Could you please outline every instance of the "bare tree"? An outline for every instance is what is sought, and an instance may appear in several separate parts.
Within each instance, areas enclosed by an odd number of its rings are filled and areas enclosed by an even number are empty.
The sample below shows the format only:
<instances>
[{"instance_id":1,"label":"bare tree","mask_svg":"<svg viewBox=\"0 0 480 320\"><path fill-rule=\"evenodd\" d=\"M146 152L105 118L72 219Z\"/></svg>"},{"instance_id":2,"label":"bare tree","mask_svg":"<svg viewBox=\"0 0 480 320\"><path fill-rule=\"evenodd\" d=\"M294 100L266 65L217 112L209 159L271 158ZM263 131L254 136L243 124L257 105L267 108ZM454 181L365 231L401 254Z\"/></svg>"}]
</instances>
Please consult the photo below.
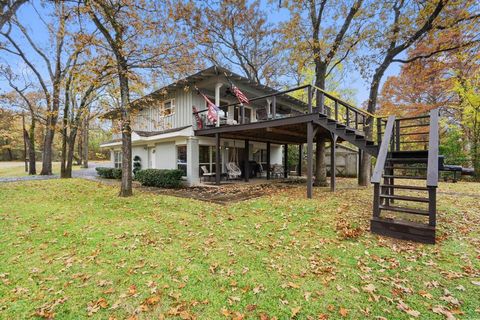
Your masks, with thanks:
<instances>
[{"instance_id":1,"label":"bare tree","mask_svg":"<svg viewBox=\"0 0 480 320\"><path fill-rule=\"evenodd\" d=\"M367 111L375 114L380 84L385 72L393 62L406 63L432 56L438 53L463 47L479 41L479 32L472 32L472 37L466 37L462 43L450 43L435 49L428 53L424 53L404 59L397 57L433 32L444 32L452 28L467 26L467 30L471 28L473 22L479 20L478 5L473 1L468 1L461 3L447 0L427 1L421 5L404 0L397 0L391 3L386 1L381 9L380 19L376 25L375 32L370 40L371 56L363 61L378 61L371 80ZM369 181L371 156L365 153L363 155L360 181L361 185L367 185ZM367 121L366 136L372 139L373 127L373 118L369 117Z\"/></svg>"},{"instance_id":2,"label":"bare tree","mask_svg":"<svg viewBox=\"0 0 480 320\"><path fill-rule=\"evenodd\" d=\"M324 90L326 78L340 65L345 62L351 53L365 37L364 20L369 16L361 11L363 0L348 1L344 0L334 1L330 0L303 0L301 1L287 1L282 5L289 9L291 17L289 21L285 22L282 26L284 48L289 51L290 64L298 66L299 72L303 72L313 64L315 70L314 85ZM327 185L326 175L325 156L325 137L318 136L316 142L316 162L315 185L322 186ZM316 103L320 108L321 99L317 98Z\"/></svg>"},{"instance_id":3,"label":"bare tree","mask_svg":"<svg viewBox=\"0 0 480 320\"><path fill-rule=\"evenodd\" d=\"M133 71L138 68L159 70L167 75L193 68L188 37L177 26L172 24L168 15L170 10L169 3L164 1L147 3L143 1L129 0L123 0L114 2L101 0L86 0L83 9L89 16L102 35L105 42L101 47L108 48L112 56L112 61L119 84L121 106L120 106L122 141L122 178L120 196L132 196L132 180L131 119L132 109L130 104L131 94L130 83L138 77Z\"/></svg>"},{"instance_id":4,"label":"bare tree","mask_svg":"<svg viewBox=\"0 0 480 320\"><path fill-rule=\"evenodd\" d=\"M249 79L254 82L269 85L275 84L282 72L283 59L278 49L279 39L279 32L272 23L268 23L266 19L269 13L262 9L260 1L233 0L233 1L222 0L217 2L209 1L189 1L178 11L184 19L192 32L198 45L202 48L202 54L209 61L217 65L221 65L238 68ZM186 15L185 11L193 8L192 12Z\"/></svg>"},{"instance_id":5,"label":"bare tree","mask_svg":"<svg viewBox=\"0 0 480 320\"><path fill-rule=\"evenodd\" d=\"M62 83L78 48L68 47L65 45L67 38L66 25L71 13L65 2L54 2L54 19L45 26L51 33L53 41L54 51L52 55L49 54L49 50L44 49L32 39L31 32L21 22L15 19L10 23L8 29L0 33L8 42L0 49L19 58L29 67L44 95L47 108L46 113L46 128L43 146L43 154L41 175L51 175L52 171L53 143L59 114L60 102L60 96L62 88ZM47 77L36 60L39 57L43 62L47 72ZM14 27L18 30L24 39L14 36L12 30ZM40 16L39 12L39 21L44 21Z\"/></svg>"},{"instance_id":6,"label":"bare tree","mask_svg":"<svg viewBox=\"0 0 480 320\"><path fill-rule=\"evenodd\" d=\"M27 0L0 0L0 31L4 25L14 16L16 12Z\"/></svg>"}]
</instances>

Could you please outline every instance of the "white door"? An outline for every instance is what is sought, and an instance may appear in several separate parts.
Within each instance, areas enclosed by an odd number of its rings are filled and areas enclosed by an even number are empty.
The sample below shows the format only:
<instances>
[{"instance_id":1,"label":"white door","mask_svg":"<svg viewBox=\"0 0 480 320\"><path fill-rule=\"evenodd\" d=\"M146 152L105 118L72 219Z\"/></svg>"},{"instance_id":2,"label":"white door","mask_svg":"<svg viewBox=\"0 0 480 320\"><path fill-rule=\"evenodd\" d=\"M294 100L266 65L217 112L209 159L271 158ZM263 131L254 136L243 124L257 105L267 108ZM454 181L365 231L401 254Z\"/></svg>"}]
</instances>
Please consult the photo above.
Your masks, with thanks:
<instances>
[{"instance_id":1,"label":"white door","mask_svg":"<svg viewBox=\"0 0 480 320\"><path fill-rule=\"evenodd\" d=\"M155 168L155 149L156 148L152 147L148 149L149 159L148 167L151 168Z\"/></svg>"}]
</instances>

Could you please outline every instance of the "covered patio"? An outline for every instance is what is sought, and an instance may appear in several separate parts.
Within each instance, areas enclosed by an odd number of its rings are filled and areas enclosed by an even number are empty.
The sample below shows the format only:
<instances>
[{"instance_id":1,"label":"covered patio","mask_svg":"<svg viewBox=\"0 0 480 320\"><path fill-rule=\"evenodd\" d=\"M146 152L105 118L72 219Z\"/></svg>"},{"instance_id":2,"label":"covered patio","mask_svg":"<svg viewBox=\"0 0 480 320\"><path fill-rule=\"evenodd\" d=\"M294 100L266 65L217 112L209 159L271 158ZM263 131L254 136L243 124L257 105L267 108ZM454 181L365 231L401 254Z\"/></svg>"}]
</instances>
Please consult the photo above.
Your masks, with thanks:
<instances>
[{"instance_id":1,"label":"covered patio","mask_svg":"<svg viewBox=\"0 0 480 320\"><path fill-rule=\"evenodd\" d=\"M266 143L266 180L272 179L269 168L271 167L270 150L272 144L281 144L284 148L284 163L288 164L288 158L289 146L295 145L300 149L297 168L297 175L301 177L302 173L303 146L306 144L306 169L307 197L312 199L312 191L314 175L313 168L314 154L314 149L313 144L319 139L323 138L330 142L330 173L330 187L333 192L336 188L336 144L343 141L340 137L318 124L319 113L309 113L300 115L260 122L248 123L232 126L224 126L201 129L195 131L196 136L214 137L216 151L215 164L218 169L221 164L220 152L221 144L221 139L230 139L243 140L245 143L245 152L248 156L249 150L250 142L261 142ZM215 176L215 184L220 185L222 176L220 171L216 169ZM288 166L284 164L283 171L283 178L287 178L289 174ZM245 182L249 182L250 178L249 174L244 174L243 178ZM249 172L249 161L245 161L245 172Z\"/></svg>"}]
</instances>

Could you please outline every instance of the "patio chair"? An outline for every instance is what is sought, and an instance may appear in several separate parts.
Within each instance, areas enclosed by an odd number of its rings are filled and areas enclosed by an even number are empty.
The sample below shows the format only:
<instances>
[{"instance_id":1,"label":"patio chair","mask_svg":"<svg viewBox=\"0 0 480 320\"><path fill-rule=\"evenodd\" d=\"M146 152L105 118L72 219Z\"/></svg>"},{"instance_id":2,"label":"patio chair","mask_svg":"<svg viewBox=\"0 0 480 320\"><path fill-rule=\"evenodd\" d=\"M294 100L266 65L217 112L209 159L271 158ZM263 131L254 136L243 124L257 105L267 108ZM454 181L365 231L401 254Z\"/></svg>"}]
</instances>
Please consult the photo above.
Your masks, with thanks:
<instances>
[{"instance_id":1,"label":"patio chair","mask_svg":"<svg viewBox=\"0 0 480 320\"><path fill-rule=\"evenodd\" d=\"M280 178L282 177L284 173L283 172L283 166L278 164L274 164L272 170L272 174L273 178Z\"/></svg>"},{"instance_id":2,"label":"patio chair","mask_svg":"<svg viewBox=\"0 0 480 320\"><path fill-rule=\"evenodd\" d=\"M209 172L208 168L204 165L205 166L201 166L202 174L205 180L205 177L209 177L209 180L211 180L211 178L215 176L216 173L214 172Z\"/></svg>"},{"instance_id":3,"label":"patio chair","mask_svg":"<svg viewBox=\"0 0 480 320\"><path fill-rule=\"evenodd\" d=\"M229 162L226 166L227 169L228 179L238 179L241 175L242 173L239 167L233 162Z\"/></svg>"}]
</instances>

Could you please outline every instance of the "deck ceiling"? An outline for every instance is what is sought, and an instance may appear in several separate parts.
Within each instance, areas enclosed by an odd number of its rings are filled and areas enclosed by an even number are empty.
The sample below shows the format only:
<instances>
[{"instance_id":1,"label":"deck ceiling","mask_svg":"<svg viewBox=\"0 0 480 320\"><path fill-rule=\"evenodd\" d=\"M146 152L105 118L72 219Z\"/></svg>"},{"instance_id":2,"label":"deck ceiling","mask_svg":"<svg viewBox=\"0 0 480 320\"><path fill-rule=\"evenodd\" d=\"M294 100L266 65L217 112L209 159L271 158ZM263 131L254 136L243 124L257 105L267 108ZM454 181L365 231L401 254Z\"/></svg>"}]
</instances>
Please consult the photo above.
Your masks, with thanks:
<instances>
[{"instance_id":1,"label":"deck ceiling","mask_svg":"<svg viewBox=\"0 0 480 320\"><path fill-rule=\"evenodd\" d=\"M256 141L261 142L269 142L279 144L300 144L307 143L307 123L319 117L315 114L311 114L279 119L252 123L240 125L234 125L209 128L195 131L195 135L200 136L208 136L213 137L218 133L221 138ZM317 129L316 133L314 136L314 141L319 137L324 137L329 141L331 138L331 133L323 127L314 125L314 130Z\"/></svg>"}]
</instances>

